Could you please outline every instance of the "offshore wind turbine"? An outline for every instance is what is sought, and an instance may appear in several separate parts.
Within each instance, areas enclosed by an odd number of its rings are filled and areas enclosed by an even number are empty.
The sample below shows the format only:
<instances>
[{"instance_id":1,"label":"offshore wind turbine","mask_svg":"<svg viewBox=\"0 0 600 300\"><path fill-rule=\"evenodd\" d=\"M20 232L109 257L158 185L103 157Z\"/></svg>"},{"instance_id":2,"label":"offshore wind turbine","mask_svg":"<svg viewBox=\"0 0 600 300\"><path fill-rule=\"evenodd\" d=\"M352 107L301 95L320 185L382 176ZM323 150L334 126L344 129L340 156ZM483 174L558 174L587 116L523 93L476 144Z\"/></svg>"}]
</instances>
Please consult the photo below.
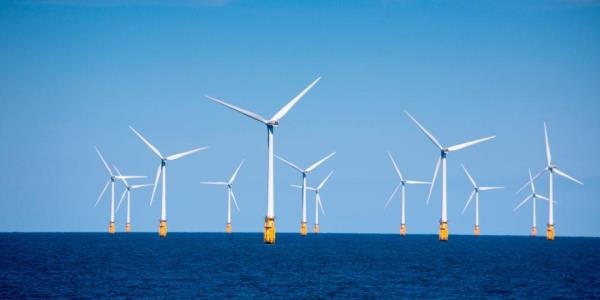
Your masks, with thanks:
<instances>
[{"instance_id":1,"label":"offshore wind turbine","mask_svg":"<svg viewBox=\"0 0 600 300\"><path fill-rule=\"evenodd\" d=\"M142 176L130 176L114 175L112 171L101 153L97 147L94 147L98 155L107 171L109 175L109 179L102 190L99 197L94 205L95 208L102 198L107 189L110 183L111 187L111 196L110 213L109 230L109 234L114 234L115 232L115 187L114 185L115 179L126 179L145 178Z\"/></svg>"},{"instance_id":2,"label":"offshore wind turbine","mask_svg":"<svg viewBox=\"0 0 600 300\"><path fill-rule=\"evenodd\" d=\"M554 240L555 236L553 206L554 202L553 195L553 190L554 174L558 175L581 185L583 185L582 182L569 175L558 169L556 165L552 160L548 136L546 123L544 121L544 131L545 145L547 165L531 179L520 188L517 193L521 191L528 185L530 181L534 181L541 175L545 172L549 173L548 174L549 182L549 213L547 229L547 240Z\"/></svg>"},{"instance_id":3,"label":"offshore wind turbine","mask_svg":"<svg viewBox=\"0 0 600 300\"><path fill-rule=\"evenodd\" d=\"M228 195L228 200L227 207L228 209L227 216L226 233L230 234L232 232L231 223L231 199L234 203L238 212L240 211L239 207L232 189L233 183L235 180L238 173L244 162L244 160L242 160L239 165L230 178L228 182L201 182L202 184L209 185L221 185L227 187Z\"/></svg>"},{"instance_id":4,"label":"offshore wind turbine","mask_svg":"<svg viewBox=\"0 0 600 300\"><path fill-rule=\"evenodd\" d=\"M440 156L436 163L433 178L431 182L427 203L428 203L434 186L441 161L442 167L442 213L440 223L439 236L439 240L444 241L448 239L447 203L446 184L446 159L448 153L460 150L473 145L495 138L495 136L491 136L476 140L456 145L449 147L445 147L430 133L411 115L405 111L406 114L432 142L440 151Z\"/></svg>"},{"instance_id":5,"label":"offshore wind turbine","mask_svg":"<svg viewBox=\"0 0 600 300\"><path fill-rule=\"evenodd\" d=\"M479 218L479 193L482 191L492 190L503 189L503 187L494 187L496 186L484 187L478 186L477 184L464 165L461 164L462 167L469 180L473 186L473 191L472 191L468 200L462 212L464 214L472 199L475 195L475 222L474 235L478 237L480 233Z\"/></svg>"},{"instance_id":6,"label":"offshore wind turbine","mask_svg":"<svg viewBox=\"0 0 600 300\"><path fill-rule=\"evenodd\" d=\"M400 181L387 201L384 206L384 210L388 206L400 187L401 187L401 222L400 233L402 236L406 235L405 214L405 191L406 185L421 185L425 184L426 185L431 184L430 182L409 180L405 179L399 169L395 160L390 152L387 153L393 165L396 172L400 179Z\"/></svg>"},{"instance_id":7,"label":"offshore wind turbine","mask_svg":"<svg viewBox=\"0 0 600 300\"><path fill-rule=\"evenodd\" d=\"M121 177L121 180L125 187L125 189L121 197L117 206L116 211L118 212L121 205L124 199L125 195L127 195L127 208L126 221L125 232L130 234L131 230L131 191L145 187L152 186L152 184L130 185L125 178ZM118 168L114 164L113 167L119 175L122 175ZM145 178L147 176L139 176Z\"/></svg>"},{"instance_id":8,"label":"offshore wind turbine","mask_svg":"<svg viewBox=\"0 0 600 300\"><path fill-rule=\"evenodd\" d=\"M168 156L163 156L160 151L138 132L131 126L129 127L139 138L160 160L157 170L150 202L151 206L153 201L158 182L162 174L162 191L161 212L161 216L159 226L159 237L166 237L167 233L166 204L166 165L167 161L173 161L203 150L207 149L208 146L198 148L184 152Z\"/></svg>"},{"instance_id":9,"label":"offshore wind turbine","mask_svg":"<svg viewBox=\"0 0 600 300\"><path fill-rule=\"evenodd\" d=\"M298 171L302 174L303 183L302 184L302 213L300 234L303 236L307 236L307 225L306 202L306 196L307 178L307 174L313 171L320 165L334 155L337 152L334 152L313 164L307 168L303 169L292 163L279 156L275 155L276 158Z\"/></svg>"},{"instance_id":10,"label":"offshore wind turbine","mask_svg":"<svg viewBox=\"0 0 600 300\"><path fill-rule=\"evenodd\" d=\"M314 81L295 97L269 120L255 113L227 103L211 96L204 96L215 102L225 106L259 122L263 123L267 127L268 145L267 199L267 213L265 217L264 233L263 238L264 243L270 244L274 244L276 235L275 224L274 199L274 168L273 164L274 150L274 127L279 126L279 122L289 111L322 77L319 77Z\"/></svg>"},{"instance_id":11,"label":"offshore wind turbine","mask_svg":"<svg viewBox=\"0 0 600 300\"><path fill-rule=\"evenodd\" d=\"M323 188L325 184L334 172L333 169L316 188L310 187L306 187L307 190L310 190L315 192L315 222L313 230L315 234L318 234L320 230L319 223L319 207L324 216L325 215L325 211L324 211L320 196L320 192L322 188ZM298 188L302 189L302 186L296 185L292 185L292 187Z\"/></svg>"},{"instance_id":12,"label":"offshore wind turbine","mask_svg":"<svg viewBox=\"0 0 600 300\"><path fill-rule=\"evenodd\" d=\"M533 214L532 227L531 234L534 238L537 234L536 219L536 200L539 198L544 200L549 201L549 199L541 195L536 193L534 182L532 176L530 168L529 170L529 174L531 190L532 190L531 194L524 199L520 204L515 207L513 211L515 211L525 204L527 201L532 200L532 206Z\"/></svg>"}]
</instances>

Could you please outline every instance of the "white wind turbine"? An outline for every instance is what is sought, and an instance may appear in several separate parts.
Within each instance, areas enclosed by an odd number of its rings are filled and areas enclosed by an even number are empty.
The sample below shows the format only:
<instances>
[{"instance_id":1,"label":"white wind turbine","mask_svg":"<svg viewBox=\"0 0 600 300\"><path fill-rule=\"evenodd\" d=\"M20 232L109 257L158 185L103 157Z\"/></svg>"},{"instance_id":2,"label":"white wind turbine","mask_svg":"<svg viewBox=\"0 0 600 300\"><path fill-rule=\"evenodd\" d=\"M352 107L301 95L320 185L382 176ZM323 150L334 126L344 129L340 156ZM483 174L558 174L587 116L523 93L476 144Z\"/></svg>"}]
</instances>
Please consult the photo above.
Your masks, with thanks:
<instances>
[{"instance_id":1,"label":"white wind turbine","mask_svg":"<svg viewBox=\"0 0 600 300\"><path fill-rule=\"evenodd\" d=\"M467 170L464 165L461 164L462 168L469 179L473 186L473 191L472 191L468 200L462 212L464 214L472 199L475 195L475 222L474 235L478 237L480 233L479 218L479 193L482 191L492 190L503 189L503 187L482 187L478 186L473 178Z\"/></svg>"},{"instance_id":2,"label":"white wind turbine","mask_svg":"<svg viewBox=\"0 0 600 300\"><path fill-rule=\"evenodd\" d=\"M527 201L532 200L533 219L532 224L532 228L531 235L535 237L537 235L536 218L536 200L539 198L544 200L549 201L549 199L541 195L536 193L534 182L532 176L530 168L529 171L530 184L532 192L532 193L523 200L520 204L515 207L513 211L515 211L525 204Z\"/></svg>"},{"instance_id":3,"label":"white wind turbine","mask_svg":"<svg viewBox=\"0 0 600 300\"><path fill-rule=\"evenodd\" d=\"M274 168L273 164L274 150L274 127L278 126L279 122L300 99L322 78L320 77L314 81L299 94L295 97L269 120L257 114L230 104L216 98L210 96L206 96L208 99L225 106L242 114L266 125L268 133L268 163L267 186L267 214L265 218L264 235L264 243L271 244L275 243L275 224L274 201Z\"/></svg>"},{"instance_id":4,"label":"white wind turbine","mask_svg":"<svg viewBox=\"0 0 600 300\"><path fill-rule=\"evenodd\" d=\"M146 178L143 176L130 176L114 175L112 171L101 153L97 147L94 147L109 175L109 179L102 190L99 197L94 205L95 208L102 198L110 183L111 187L111 198L110 213L109 230L109 234L114 234L115 232L115 187L114 185L115 179L127 179Z\"/></svg>"},{"instance_id":5,"label":"white wind turbine","mask_svg":"<svg viewBox=\"0 0 600 300\"><path fill-rule=\"evenodd\" d=\"M209 185L221 185L227 187L228 195L228 203L227 210L228 208L227 216L226 233L231 233L231 199L234 203L238 212L240 211L239 207L232 189L233 183L235 180L238 173L244 162L243 159L231 177L228 182L201 182L202 184Z\"/></svg>"},{"instance_id":6,"label":"white wind turbine","mask_svg":"<svg viewBox=\"0 0 600 300\"><path fill-rule=\"evenodd\" d=\"M553 211L553 178L554 174L556 174L579 184L583 186L582 182L567 174L558 169L556 165L553 163L550 149L546 123L544 121L544 130L545 144L547 164L544 168L533 177L530 181L535 181L539 176L545 172L548 172L549 180L549 213L547 229L547 240L554 240L555 236L554 224L553 219L554 216ZM530 182L526 182L517 192L518 193L524 189Z\"/></svg>"},{"instance_id":7,"label":"white wind turbine","mask_svg":"<svg viewBox=\"0 0 600 300\"><path fill-rule=\"evenodd\" d=\"M384 206L384 210L388 206L400 187L401 187L401 222L400 233L403 237L406 233L405 216L405 191L406 185L426 185L430 184L430 182L410 180L406 180L402 175L393 157L389 151L388 155L393 165L396 172L400 179L400 181L387 201Z\"/></svg>"},{"instance_id":8,"label":"white wind turbine","mask_svg":"<svg viewBox=\"0 0 600 300\"><path fill-rule=\"evenodd\" d=\"M320 196L320 192L322 188L323 188L325 184L334 172L333 169L316 188L308 187L305 188L308 190L310 190L315 192L315 222L314 229L313 229L315 234L318 234L320 230L319 223L319 214L318 212L320 207L322 214L325 215L325 212L323 208ZM302 186L296 185L292 185L292 187L298 188L302 189Z\"/></svg>"},{"instance_id":9,"label":"white wind turbine","mask_svg":"<svg viewBox=\"0 0 600 300\"><path fill-rule=\"evenodd\" d=\"M121 197L117 206L116 211L118 212L121 205L126 195L127 195L127 210L126 221L125 232L128 233L131 231L131 191L145 187L152 186L152 184L130 185L125 178L120 178L125 187L125 189ZM117 174L122 175L118 168L114 164L113 167L116 170ZM143 178L147 178L144 175Z\"/></svg>"},{"instance_id":10,"label":"white wind turbine","mask_svg":"<svg viewBox=\"0 0 600 300\"><path fill-rule=\"evenodd\" d=\"M327 156L305 169L301 169L301 168L279 156L275 155L276 158L298 171L302 174L303 183L302 184L302 211L301 228L300 232L302 236L306 236L307 232L306 199L307 174L313 171L320 165L327 160L337 153L335 151Z\"/></svg>"},{"instance_id":11,"label":"white wind turbine","mask_svg":"<svg viewBox=\"0 0 600 300\"><path fill-rule=\"evenodd\" d=\"M440 222L439 240L446 241L448 238L447 204L446 183L446 158L448 153L460 150L473 145L495 138L495 136L491 136L484 138L460 144L449 147L445 147L430 133L411 115L405 111L406 114L432 142L440 150L440 158L437 160L427 200L428 204L434 187L441 160L442 168L442 216Z\"/></svg>"},{"instance_id":12,"label":"white wind turbine","mask_svg":"<svg viewBox=\"0 0 600 300\"><path fill-rule=\"evenodd\" d=\"M204 150L208 148L208 146L198 148L188 151L176 154L169 156L163 156L158 149L154 146L138 132L131 126L128 126L146 145L153 153L157 155L160 160L160 163L157 170L155 180L153 185L153 189L151 197L150 205L152 205L153 200L158 183L159 179L162 174L162 191L161 212L161 216L159 228L159 236L166 237L167 233L166 205L166 165L167 161L173 161L200 151Z\"/></svg>"}]
</instances>

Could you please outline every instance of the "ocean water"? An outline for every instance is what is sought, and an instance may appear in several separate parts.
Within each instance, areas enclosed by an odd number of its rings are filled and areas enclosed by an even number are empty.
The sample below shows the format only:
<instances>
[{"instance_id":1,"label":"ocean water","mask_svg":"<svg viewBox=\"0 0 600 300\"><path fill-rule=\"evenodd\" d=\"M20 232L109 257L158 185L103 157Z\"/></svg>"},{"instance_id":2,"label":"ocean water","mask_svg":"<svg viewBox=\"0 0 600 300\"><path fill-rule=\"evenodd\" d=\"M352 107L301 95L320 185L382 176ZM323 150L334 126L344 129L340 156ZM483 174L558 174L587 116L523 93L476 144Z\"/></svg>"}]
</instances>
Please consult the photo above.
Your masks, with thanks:
<instances>
[{"instance_id":1,"label":"ocean water","mask_svg":"<svg viewBox=\"0 0 600 300\"><path fill-rule=\"evenodd\" d=\"M542 298L555 297L578 298L600 298L600 238L559 238L550 243L542 237L451 236L448 242L442 243L433 235L411 235L407 236L367 234L324 234L301 237L297 234L278 234L276 245L262 245L262 234L254 233L169 233L168 239L161 239L154 233L117 234L113 236L103 233L0 233L0 298L50 298L61 297L114 298L271 298L417 298Z\"/></svg>"}]
</instances>

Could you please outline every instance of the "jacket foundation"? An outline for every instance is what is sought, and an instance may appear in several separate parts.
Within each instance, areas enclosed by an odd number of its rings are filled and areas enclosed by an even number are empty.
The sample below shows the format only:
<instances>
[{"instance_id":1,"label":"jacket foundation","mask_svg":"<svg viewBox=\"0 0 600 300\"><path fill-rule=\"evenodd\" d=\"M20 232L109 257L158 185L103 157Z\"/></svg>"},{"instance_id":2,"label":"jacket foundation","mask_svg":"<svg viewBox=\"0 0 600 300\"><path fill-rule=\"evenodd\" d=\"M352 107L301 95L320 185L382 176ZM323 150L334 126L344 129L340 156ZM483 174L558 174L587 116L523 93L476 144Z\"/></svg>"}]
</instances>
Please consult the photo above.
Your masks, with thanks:
<instances>
[{"instance_id":1,"label":"jacket foundation","mask_svg":"<svg viewBox=\"0 0 600 300\"><path fill-rule=\"evenodd\" d=\"M474 229L474 236L478 237L480 234L480 228L477 224Z\"/></svg>"},{"instance_id":2,"label":"jacket foundation","mask_svg":"<svg viewBox=\"0 0 600 300\"><path fill-rule=\"evenodd\" d=\"M554 240L555 236L554 226L552 224L548 224L547 227L547 240Z\"/></svg>"},{"instance_id":3,"label":"jacket foundation","mask_svg":"<svg viewBox=\"0 0 600 300\"><path fill-rule=\"evenodd\" d=\"M131 231L131 225L130 223L126 223L125 230L126 233L130 233Z\"/></svg>"},{"instance_id":4,"label":"jacket foundation","mask_svg":"<svg viewBox=\"0 0 600 300\"><path fill-rule=\"evenodd\" d=\"M319 233L320 229L319 225L317 224L315 224L313 230L314 233L317 234Z\"/></svg>"},{"instance_id":5,"label":"jacket foundation","mask_svg":"<svg viewBox=\"0 0 600 300\"><path fill-rule=\"evenodd\" d=\"M275 226L275 219L271 217L265 217L264 233L263 242L266 244L274 244L275 242L276 231Z\"/></svg>"},{"instance_id":6,"label":"jacket foundation","mask_svg":"<svg viewBox=\"0 0 600 300\"><path fill-rule=\"evenodd\" d=\"M400 234L401 236L405 236L406 234L406 226L405 224L401 224L400 230Z\"/></svg>"},{"instance_id":7,"label":"jacket foundation","mask_svg":"<svg viewBox=\"0 0 600 300\"><path fill-rule=\"evenodd\" d=\"M167 234L167 221L165 220L160 220L159 231L159 237L161 237L166 238Z\"/></svg>"},{"instance_id":8,"label":"jacket foundation","mask_svg":"<svg viewBox=\"0 0 600 300\"><path fill-rule=\"evenodd\" d=\"M532 227L531 234L532 237L536 237L537 233L537 231L536 227Z\"/></svg>"},{"instance_id":9,"label":"jacket foundation","mask_svg":"<svg viewBox=\"0 0 600 300\"><path fill-rule=\"evenodd\" d=\"M111 233L111 235L115 233L115 223L113 222L109 222L109 229L108 231L110 235Z\"/></svg>"},{"instance_id":10,"label":"jacket foundation","mask_svg":"<svg viewBox=\"0 0 600 300\"><path fill-rule=\"evenodd\" d=\"M448 223L446 222L440 222L439 236L439 240L442 241L447 241L448 239Z\"/></svg>"},{"instance_id":11,"label":"jacket foundation","mask_svg":"<svg viewBox=\"0 0 600 300\"><path fill-rule=\"evenodd\" d=\"M300 234L303 236L306 236L307 234L307 223L305 222L301 222Z\"/></svg>"},{"instance_id":12,"label":"jacket foundation","mask_svg":"<svg viewBox=\"0 0 600 300\"><path fill-rule=\"evenodd\" d=\"M232 230L231 223L227 223L226 226L226 232L227 234L231 234Z\"/></svg>"}]
</instances>

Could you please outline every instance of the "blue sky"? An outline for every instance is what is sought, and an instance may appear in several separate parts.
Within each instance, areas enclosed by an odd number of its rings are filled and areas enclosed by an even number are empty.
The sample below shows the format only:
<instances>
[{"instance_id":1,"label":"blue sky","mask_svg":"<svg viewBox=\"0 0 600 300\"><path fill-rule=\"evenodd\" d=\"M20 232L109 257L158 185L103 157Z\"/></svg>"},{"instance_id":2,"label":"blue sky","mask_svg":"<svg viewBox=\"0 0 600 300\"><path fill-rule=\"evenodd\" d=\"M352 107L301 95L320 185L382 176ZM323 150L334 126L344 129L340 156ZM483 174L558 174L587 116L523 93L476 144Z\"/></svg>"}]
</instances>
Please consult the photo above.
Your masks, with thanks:
<instances>
[{"instance_id":1,"label":"blue sky","mask_svg":"<svg viewBox=\"0 0 600 300\"><path fill-rule=\"evenodd\" d=\"M174 153L209 144L211 149L169 164L168 215L170 231L223 231L226 219L226 190L199 185L199 181L227 179L242 158L247 159L234 188L242 211L233 215L234 231L261 231L266 207L266 131L264 126L202 98L207 93L269 117L318 76L324 77L282 121L275 138L275 152L304 167L335 150L338 154L308 177L310 184L316 184L332 169L337 170L321 194L327 215L320 219L322 232L399 232L399 198L383 211L383 206L398 181L385 152L391 150L407 178L430 181L438 152L402 112L407 109L443 143L450 145L494 134L497 139L448 156L450 233L471 234L475 211L460 214L471 189L459 165L463 162L482 185L503 185L508 189L481 194L481 234L529 234L531 206L514 213L512 209L526 194L515 195L515 190L527 179L527 168L539 169L544 165L543 120L548 122L553 157L560 168L586 183L581 187L560 178L555 183L557 235L599 236L600 186L598 182L600 121L600 2L594 1L180 1L171 3L120 1L59 1L4 1L0 6L0 151L3 171L0 176L0 228L4 231L106 231L109 214L108 197L96 208L92 207L107 177L92 147L97 144L107 159L126 173L153 176L158 161L126 126L133 125L164 153ZM300 174L277 162L275 189L278 231L298 232L300 219L300 193L288 185L300 183ZM439 180L429 206L424 205L428 188L411 186L407 193L407 225L409 233L437 233L441 202ZM133 193L133 229L139 231L157 231L160 205L149 206L150 189ZM538 206L538 226L542 229L547 221L547 206L541 202ZM117 214L117 230L124 230L125 210ZM309 194L309 221L314 219L313 195ZM542 193L547 194L547 179L537 182Z\"/></svg>"}]
</instances>

